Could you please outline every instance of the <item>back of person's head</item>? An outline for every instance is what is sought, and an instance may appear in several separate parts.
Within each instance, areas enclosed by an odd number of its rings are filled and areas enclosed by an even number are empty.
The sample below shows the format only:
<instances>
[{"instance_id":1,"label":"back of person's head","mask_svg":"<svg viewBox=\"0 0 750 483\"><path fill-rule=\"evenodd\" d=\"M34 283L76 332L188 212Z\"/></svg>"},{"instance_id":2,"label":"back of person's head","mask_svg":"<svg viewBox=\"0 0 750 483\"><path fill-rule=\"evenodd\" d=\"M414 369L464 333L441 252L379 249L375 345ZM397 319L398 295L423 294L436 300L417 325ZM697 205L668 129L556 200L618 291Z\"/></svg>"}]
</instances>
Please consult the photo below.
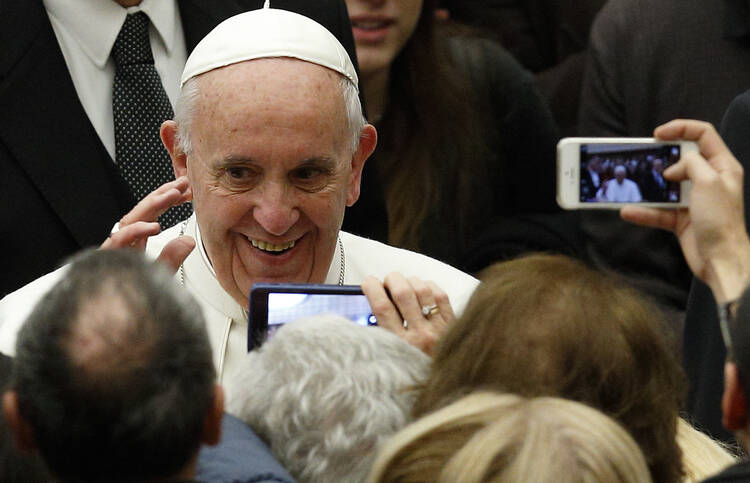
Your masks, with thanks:
<instances>
[{"instance_id":1,"label":"back of person's head","mask_svg":"<svg viewBox=\"0 0 750 483\"><path fill-rule=\"evenodd\" d=\"M18 336L11 391L4 399L4 410L8 413L9 401L13 400L18 416L30 429L33 442L52 472L62 480L136 480L168 477L179 474L192 462L203 439L218 439L218 434L206 435L207 417L221 412L221 391L214 386L215 374L206 329L200 308L174 281L166 270L130 251L87 251L74 258L65 277L44 296L32 312Z\"/></svg>"},{"instance_id":2,"label":"back of person's head","mask_svg":"<svg viewBox=\"0 0 750 483\"><path fill-rule=\"evenodd\" d=\"M674 482L681 478L680 451L675 439L678 410L682 399L684 377L674 349L670 347L659 311L635 292L605 274L589 269L580 262L562 256L535 255L491 266L483 273L482 281L459 320L448 332L435 350L433 370L415 405L415 415L419 416L449 402L451 398L481 388L520 394L526 397L555 396L582 402L602 411L622 424L640 445L655 481Z\"/></svg>"},{"instance_id":3,"label":"back of person's head","mask_svg":"<svg viewBox=\"0 0 750 483\"><path fill-rule=\"evenodd\" d=\"M363 481L367 475L379 442L402 428L408 421L414 397L413 387L425 379L430 359L420 351L393 334L377 327L363 327L339 317L331 315L303 319L284 326L259 348L249 353L243 362L244 368L230 386L235 392L228 394L228 411L246 421L268 444L275 457L296 478L303 482L350 482Z\"/></svg>"},{"instance_id":4,"label":"back of person's head","mask_svg":"<svg viewBox=\"0 0 750 483\"><path fill-rule=\"evenodd\" d=\"M409 425L386 443L374 464L370 479L370 483L400 483L429 481L442 483L523 482L601 482L606 483L651 481L642 452L630 435L613 420L596 410L574 401L548 397L527 399L516 395L479 392L467 396Z\"/></svg>"},{"instance_id":5,"label":"back of person's head","mask_svg":"<svg viewBox=\"0 0 750 483\"><path fill-rule=\"evenodd\" d=\"M722 442L713 439L706 434L696 429L690 423L679 417L677 431L677 441L682 452L683 467L685 475L683 481L687 483L702 481L708 477L718 473L728 466L738 461L732 453L733 448L725 446Z\"/></svg>"},{"instance_id":6,"label":"back of person's head","mask_svg":"<svg viewBox=\"0 0 750 483\"><path fill-rule=\"evenodd\" d=\"M7 483L25 483L46 482L52 480L45 466L36 452L25 451L18 448L13 438L4 416L0 414L0 481ZM10 357L0 353L0 391L5 391L9 384L13 363Z\"/></svg>"},{"instance_id":7,"label":"back of person's head","mask_svg":"<svg viewBox=\"0 0 750 483\"><path fill-rule=\"evenodd\" d=\"M750 287L746 287L738 301L734 307L734 318L730 317L724 335L727 346L727 353L728 363L735 364L739 379L738 389L743 392L745 399L750 399ZM745 419L750 420L750 411L746 405L745 410Z\"/></svg>"}]
</instances>

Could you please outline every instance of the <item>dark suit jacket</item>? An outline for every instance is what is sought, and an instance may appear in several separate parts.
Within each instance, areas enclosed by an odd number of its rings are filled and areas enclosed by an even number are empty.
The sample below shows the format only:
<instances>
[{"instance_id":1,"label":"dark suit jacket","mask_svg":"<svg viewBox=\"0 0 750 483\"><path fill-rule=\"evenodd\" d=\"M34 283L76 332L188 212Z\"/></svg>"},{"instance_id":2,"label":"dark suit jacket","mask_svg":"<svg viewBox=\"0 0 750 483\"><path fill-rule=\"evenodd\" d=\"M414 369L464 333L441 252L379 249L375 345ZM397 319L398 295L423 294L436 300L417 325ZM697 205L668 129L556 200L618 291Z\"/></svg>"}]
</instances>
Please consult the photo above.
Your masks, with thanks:
<instances>
[{"instance_id":1,"label":"dark suit jacket","mask_svg":"<svg viewBox=\"0 0 750 483\"><path fill-rule=\"evenodd\" d=\"M652 170L649 170L644 173L642 177L639 181L639 186L644 200L655 202L663 202L668 201L668 193L666 180L662 186L659 185Z\"/></svg>"},{"instance_id":2,"label":"dark suit jacket","mask_svg":"<svg viewBox=\"0 0 750 483\"><path fill-rule=\"evenodd\" d=\"M717 124L732 99L750 86L750 39L747 28L747 2L743 0L610 0L597 15L591 30L579 117L579 134L587 136L651 136L655 127L674 118L699 119ZM623 274L640 289L652 296L663 306L679 311L685 309L691 275L675 237L670 233L655 229L635 226L622 221L617 213L593 212L582 214L582 230L585 237L586 251L599 266ZM745 23L744 32L736 23Z\"/></svg>"},{"instance_id":3,"label":"dark suit jacket","mask_svg":"<svg viewBox=\"0 0 750 483\"><path fill-rule=\"evenodd\" d=\"M690 384L687 410L700 426L714 436L730 441L733 437L721 425L721 398L723 391L723 369L726 353L719 326L716 304L710 289L698 279L693 279L686 312L683 346L684 356L684 364ZM720 132L727 145L743 166L746 173L750 170L750 138L746 135L750 127L750 91L746 91L732 101L722 121ZM750 181L746 175L744 183L745 215L746 224L750 219Z\"/></svg>"},{"instance_id":4,"label":"dark suit jacket","mask_svg":"<svg viewBox=\"0 0 750 483\"><path fill-rule=\"evenodd\" d=\"M595 198L596 194L601 184L603 180L603 176L600 176L599 182L601 183L599 187L595 185L591 174L588 169L581 169L581 201Z\"/></svg>"},{"instance_id":5,"label":"dark suit jacket","mask_svg":"<svg viewBox=\"0 0 750 483\"><path fill-rule=\"evenodd\" d=\"M129 189L97 135L80 103L55 35L41 0L16 1L0 0L0 156L0 292L1 296L50 271L66 257L81 248L100 244L106 237L113 224L132 208L135 201ZM188 52L218 23L235 14L262 6L262 0L178 0ZM328 28L343 44L357 65L349 20L343 0L274 0L274 7L292 10L309 16ZM369 205L356 208L369 214L367 227L375 226L369 234L363 227L361 233L385 237L385 213L381 197L375 195ZM375 178L365 178L363 190L378 190ZM359 217L355 216L349 225L356 232Z\"/></svg>"}]
</instances>

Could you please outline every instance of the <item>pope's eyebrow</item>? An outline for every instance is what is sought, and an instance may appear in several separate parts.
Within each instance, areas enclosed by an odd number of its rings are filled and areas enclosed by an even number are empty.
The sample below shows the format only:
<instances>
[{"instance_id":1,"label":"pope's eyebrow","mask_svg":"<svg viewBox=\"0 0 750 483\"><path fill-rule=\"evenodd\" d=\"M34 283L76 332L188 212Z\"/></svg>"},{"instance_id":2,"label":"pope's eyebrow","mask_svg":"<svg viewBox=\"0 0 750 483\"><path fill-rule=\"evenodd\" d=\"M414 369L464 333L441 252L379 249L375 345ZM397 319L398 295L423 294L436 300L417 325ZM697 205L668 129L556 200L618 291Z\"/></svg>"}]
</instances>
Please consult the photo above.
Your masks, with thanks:
<instances>
[{"instance_id":1,"label":"pope's eyebrow","mask_svg":"<svg viewBox=\"0 0 750 483\"><path fill-rule=\"evenodd\" d=\"M253 158L234 156L231 155L226 157L219 160L219 161L212 165L210 171L215 176L220 176L228 169L236 167L245 167L256 163L251 159Z\"/></svg>"},{"instance_id":2,"label":"pope's eyebrow","mask_svg":"<svg viewBox=\"0 0 750 483\"><path fill-rule=\"evenodd\" d=\"M230 155L221 160L218 164L223 167L230 167L240 165L254 164L253 158Z\"/></svg>"},{"instance_id":3,"label":"pope's eyebrow","mask_svg":"<svg viewBox=\"0 0 750 483\"><path fill-rule=\"evenodd\" d=\"M337 164L337 160L331 157L324 156L322 157L318 157L308 158L304 160L299 163L298 167L317 167L322 169L331 170L335 168Z\"/></svg>"}]
</instances>

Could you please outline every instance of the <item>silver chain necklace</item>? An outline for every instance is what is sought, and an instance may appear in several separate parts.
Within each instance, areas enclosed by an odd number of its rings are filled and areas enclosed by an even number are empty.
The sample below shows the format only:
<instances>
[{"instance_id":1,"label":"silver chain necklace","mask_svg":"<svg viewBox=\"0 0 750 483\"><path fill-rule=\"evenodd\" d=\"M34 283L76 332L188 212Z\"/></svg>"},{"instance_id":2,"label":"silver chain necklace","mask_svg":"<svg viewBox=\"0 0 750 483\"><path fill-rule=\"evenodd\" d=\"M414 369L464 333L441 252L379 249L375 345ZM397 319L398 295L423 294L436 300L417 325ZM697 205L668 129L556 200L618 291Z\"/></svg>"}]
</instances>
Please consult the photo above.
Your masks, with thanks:
<instances>
[{"instance_id":1,"label":"silver chain necklace","mask_svg":"<svg viewBox=\"0 0 750 483\"><path fill-rule=\"evenodd\" d=\"M345 253L343 243L340 236L338 238L338 242L340 257L340 270L338 282L338 285L341 286L344 284L345 274ZM184 267L183 269L184 261L179 268L179 274L180 284L185 287L184 276ZM183 236L185 232L189 219L188 217L181 225L179 236Z\"/></svg>"}]
</instances>

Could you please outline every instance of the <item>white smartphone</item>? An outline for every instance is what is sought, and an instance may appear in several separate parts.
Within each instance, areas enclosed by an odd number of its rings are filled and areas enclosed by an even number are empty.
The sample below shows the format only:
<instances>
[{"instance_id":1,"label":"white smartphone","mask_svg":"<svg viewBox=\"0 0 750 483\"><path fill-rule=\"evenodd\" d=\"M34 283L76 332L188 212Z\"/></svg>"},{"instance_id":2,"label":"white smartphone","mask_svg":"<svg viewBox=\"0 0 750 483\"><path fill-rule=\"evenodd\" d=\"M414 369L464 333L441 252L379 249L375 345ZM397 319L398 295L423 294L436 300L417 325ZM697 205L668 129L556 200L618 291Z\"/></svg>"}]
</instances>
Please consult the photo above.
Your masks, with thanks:
<instances>
[{"instance_id":1,"label":"white smartphone","mask_svg":"<svg viewBox=\"0 0 750 483\"><path fill-rule=\"evenodd\" d=\"M690 151L698 151L697 143L689 141L660 141L653 138L583 138L576 137L561 139L557 146L557 202L564 209L618 209L626 204L637 203L646 206L666 208L678 208L688 206L691 182L671 182L662 177L662 171L679 160L681 156Z\"/></svg>"}]
</instances>

